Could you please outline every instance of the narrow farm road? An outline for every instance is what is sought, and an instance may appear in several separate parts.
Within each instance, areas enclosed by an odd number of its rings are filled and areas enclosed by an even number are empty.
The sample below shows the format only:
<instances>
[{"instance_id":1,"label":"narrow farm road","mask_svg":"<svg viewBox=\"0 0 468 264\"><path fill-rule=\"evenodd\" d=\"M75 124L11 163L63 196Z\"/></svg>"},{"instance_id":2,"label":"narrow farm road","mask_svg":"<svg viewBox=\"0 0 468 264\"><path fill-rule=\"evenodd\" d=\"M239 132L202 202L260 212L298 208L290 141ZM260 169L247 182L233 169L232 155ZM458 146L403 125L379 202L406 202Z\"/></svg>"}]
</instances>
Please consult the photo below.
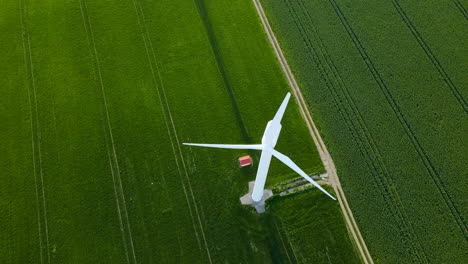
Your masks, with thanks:
<instances>
[{"instance_id":1,"label":"narrow farm road","mask_svg":"<svg viewBox=\"0 0 468 264\"><path fill-rule=\"evenodd\" d=\"M345 218L348 229L351 233L354 239L354 241L365 264L372 264L374 263L352 213L339 180L333 160L321 137L317 128L313 121L310 111L284 55L271 27L261 4L259 0L252 0L263 25L264 29L275 52L277 58L292 90L295 99L299 106L301 114L306 122L310 133L317 148L328 175L330 182L334 189L341 208Z\"/></svg>"}]
</instances>

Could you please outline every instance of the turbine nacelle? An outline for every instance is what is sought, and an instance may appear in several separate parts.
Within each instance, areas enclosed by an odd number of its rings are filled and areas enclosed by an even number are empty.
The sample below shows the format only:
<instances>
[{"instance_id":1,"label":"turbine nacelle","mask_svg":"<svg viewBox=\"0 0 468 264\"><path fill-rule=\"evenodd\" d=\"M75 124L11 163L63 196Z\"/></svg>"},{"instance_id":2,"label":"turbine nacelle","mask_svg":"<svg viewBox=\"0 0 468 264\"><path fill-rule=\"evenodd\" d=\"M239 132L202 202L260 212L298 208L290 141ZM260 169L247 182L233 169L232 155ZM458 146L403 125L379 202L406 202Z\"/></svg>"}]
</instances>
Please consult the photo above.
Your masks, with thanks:
<instances>
[{"instance_id":1,"label":"turbine nacelle","mask_svg":"<svg viewBox=\"0 0 468 264\"><path fill-rule=\"evenodd\" d=\"M280 133L282 128L281 124L277 123L273 123L273 120L270 120L267 124L264 134L262 138L262 145L267 146L269 146L273 148L275 147Z\"/></svg>"}]
</instances>

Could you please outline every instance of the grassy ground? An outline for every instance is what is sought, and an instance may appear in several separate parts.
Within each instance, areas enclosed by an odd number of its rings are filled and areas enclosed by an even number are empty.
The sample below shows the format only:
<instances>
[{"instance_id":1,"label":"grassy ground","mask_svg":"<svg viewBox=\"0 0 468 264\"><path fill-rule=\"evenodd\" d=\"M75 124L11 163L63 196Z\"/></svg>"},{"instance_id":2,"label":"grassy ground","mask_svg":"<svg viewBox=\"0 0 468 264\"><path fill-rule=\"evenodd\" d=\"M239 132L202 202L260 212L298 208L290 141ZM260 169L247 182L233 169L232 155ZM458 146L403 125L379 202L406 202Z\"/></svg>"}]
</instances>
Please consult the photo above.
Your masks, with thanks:
<instances>
[{"instance_id":1,"label":"grassy ground","mask_svg":"<svg viewBox=\"0 0 468 264\"><path fill-rule=\"evenodd\" d=\"M414 1L357 2L353 1L277 1L263 0L264 4L282 45L297 76L335 161L344 188L374 260L380 263L463 263L467 252L466 197L467 145L465 135L468 128L466 94L468 81L463 71L467 59L466 40L466 13L459 1L433 1L421 3Z\"/></svg>"},{"instance_id":2,"label":"grassy ground","mask_svg":"<svg viewBox=\"0 0 468 264\"><path fill-rule=\"evenodd\" d=\"M313 188L305 191L296 193L282 197L276 197L268 203L268 210L266 222L271 231L270 236L275 238L271 240L276 243L277 253L276 263L361 263L357 251L353 249L353 245L352 240L347 232L344 220L338 204L327 197L322 195L317 189ZM332 192L331 188L326 189Z\"/></svg>"},{"instance_id":3,"label":"grassy ground","mask_svg":"<svg viewBox=\"0 0 468 264\"><path fill-rule=\"evenodd\" d=\"M230 143L259 142L266 122L271 119L288 89L261 27L251 2L205 1L120 1L50 0L41 2L25 1L2 1L0 6L1 48L0 117L2 142L0 146L0 219L2 223L0 239L0 260L4 263L214 263L226 262L247 263L270 263L272 257L262 221L251 209L240 206L239 197L247 191L247 182L253 180L255 167L239 170L236 158L249 152L182 147L181 142L223 142ZM295 103L291 101L283 122L284 127L278 149L293 158L307 173L323 173L323 167ZM268 186L296 176L287 168L273 161ZM257 162L258 153L251 153Z\"/></svg>"}]
</instances>

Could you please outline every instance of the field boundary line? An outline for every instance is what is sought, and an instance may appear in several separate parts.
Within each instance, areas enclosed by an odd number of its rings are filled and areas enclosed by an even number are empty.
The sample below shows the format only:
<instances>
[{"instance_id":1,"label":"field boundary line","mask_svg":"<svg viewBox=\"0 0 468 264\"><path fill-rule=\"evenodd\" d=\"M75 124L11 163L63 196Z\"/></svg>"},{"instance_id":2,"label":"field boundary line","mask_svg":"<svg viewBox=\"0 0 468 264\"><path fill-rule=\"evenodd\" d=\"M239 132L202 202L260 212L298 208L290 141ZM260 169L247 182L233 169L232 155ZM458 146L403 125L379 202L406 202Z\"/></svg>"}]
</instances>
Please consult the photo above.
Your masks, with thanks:
<instances>
[{"instance_id":1,"label":"field boundary line","mask_svg":"<svg viewBox=\"0 0 468 264\"><path fill-rule=\"evenodd\" d=\"M385 201L390 211L399 221L395 221L398 227L404 233L418 241L418 237L414 231L414 227L406 221L407 215L397 191L386 186L394 186L392 179L388 177L389 173L381 154L357 106L326 49L324 44L314 24L315 24L306 7L302 1L298 1L302 4L299 8L308 19L311 24L311 35L317 39L314 45L304 27L297 25L309 51L309 55L315 54L310 58L314 60L321 71L321 75L325 82L329 91L332 91L332 97L350 132L354 142L358 145L359 150L366 160L365 162L369 170L376 172L373 175L381 191ZM414 245L411 243L407 245L419 259L418 262L427 262L427 257L420 244ZM389 204L387 197L395 202ZM329 78L329 71L333 75ZM357 124L352 120L357 119ZM418 254L423 252L423 257ZM293 14L295 11L288 10ZM313 47L317 45L317 50ZM342 98L345 102L343 105Z\"/></svg>"},{"instance_id":2,"label":"field boundary line","mask_svg":"<svg viewBox=\"0 0 468 264\"><path fill-rule=\"evenodd\" d=\"M182 163L182 167L183 167L188 185L188 190L192 199L193 204L204 244L209 262L212 263L211 253L208 245L202 221L200 217L200 213L198 207L190 180L185 162L182 151L180 145L181 145L178 137L176 127L173 119L172 114L166 94L164 85L156 56L148 30L146 26L146 20L144 15L144 11L141 5L139 5L141 14L141 18L135 0L133 0L137 14L138 22L142 31L142 36L145 43L145 47L147 52L148 58L155 83L157 83L156 77L154 73L154 68L156 69L158 76L160 85L156 87L160 87L160 89L157 89L162 109L169 117L170 122L172 129L172 135L175 139L178 151L178 154ZM152 56L149 55L148 46L145 41L145 35L146 35L151 53ZM152 57L155 66L153 69L152 62L151 57ZM166 127L169 130L167 123L167 119L165 117ZM171 138L171 132L169 133L169 137ZM171 140L171 145L173 143L172 138ZM164 100L164 105L163 102L163 98ZM161 94L163 95L161 98Z\"/></svg>"},{"instance_id":3,"label":"field boundary line","mask_svg":"<svg viewBox=\"0 0 468 264\"><path fill-rule=\"evenodd\" d=\"M117 194L116 188L118 187L120 192L120 197L122 201L122 205L123 217L120 209L120 205L117 205L117 210L120 215L119 220L125 218L127 229L125 235L124 243L129 243L132 256L134 263L137 263L132 234L125 198L120 172L120 169L114 141L107 102L107 97L105 92L100 63L96 47L91 23L88 14L86 0L80 0L80 8L86 33L88 40L91 55L94 61L93 65L94 65L101 90L105 112L108 135L109 137L112 155L108 152L109 159L115 164L116 174L117 177L114 176L112 162L111 165L111 173L114 185L114 190ZM129 263L128 252L126 252L127 256L127 260ZM123 222L120 221L121 226L123 229ZM126 241L126 236L128 235L129 241ZM117 203L119 203L118 197L116 197ZM109 152L107 144L106 147ZM116 181L118 186L115 185ZM117 178L117 181L114 179Z\"/></svg>"},{"instance_id":4,"label":"field boundary line","mask_svg":"<svg viewBox=\"0 0 468 264\"><path fill-rule=\"evenodd\" d=\"M431 161L412 130L409 124L389 90L364 48L339 7L334 0L329 0L329 1L354 44L356 48L365 62L368 69L384 95L393 112L401 125L422 162L434 184L439 193L442 197L446 205L449 209L457 225L460 229L467 240L468 240L467 232L467 228L462 217L447 191L445 189L443 182L440 178L440 176L433 166Z\"/></svg>"},{"instance_id":5,"label":"field boundary line","mask_svg":"<svg viewBox=\"0 0 468 264\"><path fill-rule=\"evenodd\" d=\"M437 58L433 53L429 46L411 21L406 14L404 10L396 0L392 0L392 3L400 17L405 24L408 28L413 36L437 70L444 81L450 89L453 95L454 95L458 102L462 107L465 113L468 113L468 107L467 103L458 89L444 69Z\"/></svg>"},{"instance_id":6,"label":"field boundary line","mask_svg":"<svg viewBox=\"0 0 468 264\"><path fill-rule=\"evenodd\" d=\"M28 102L30 110L31 139L32 149L32 160L33 164L36 201L36 207L37 211L40 253L40 262L43 263L43 257L42 230L41 217L44 218L44 227L46 243L45 247L47 255L47 263L50 263L49 242L48 232L47 209L45 198L44 178L43 177L41 147L40 143L41 139L37 97L36 87L32 57L31 41L29 35L28 28L26 27L24 10L26 9L23 0L20 0L19 5L20 21L22 30L21 34L25 67L30 79L30 83L28 86ZM39 169L39 178L41 191L42 205L42 216L40 210L41 204L39 196L39 190L37 172L37 166ZM37 142L38 162L36 160L36 144ZM34 130L34 118L36 121L36 126ZM33 112L33 101L34 103L34 115Z\"/></svg>"},{"instance_id":7,"label":"field boundary line","mask_svg":"<svg viewBox=\"0 0 468 264\"><path fill-rule=\"evenodd\" d=\"M468 19L468 15L466 10L460 2L459 0L452 0L456 7L462 14L465 18L467 21Z\"/></svg>"},{"instance_id":8,"label":"field boundary line","mask_svg":"<svg viewBox=\"0 0 468 264\"><path fill-rule=\"evenodd\" d=\"M292 90L299 107L301 114L306 122L310 133L316 146L337 195L340 206L345 217L346 223L358 248L364 263L369 264L373 264L373 261L358 227L341 186L334 163L312 118L310 111L284 55L271 27L268 21L267 17L259 0L253 0L254 4L270 43L271 44L280 65L287 79L288 83Z\"/></svg>"}]
</instances>

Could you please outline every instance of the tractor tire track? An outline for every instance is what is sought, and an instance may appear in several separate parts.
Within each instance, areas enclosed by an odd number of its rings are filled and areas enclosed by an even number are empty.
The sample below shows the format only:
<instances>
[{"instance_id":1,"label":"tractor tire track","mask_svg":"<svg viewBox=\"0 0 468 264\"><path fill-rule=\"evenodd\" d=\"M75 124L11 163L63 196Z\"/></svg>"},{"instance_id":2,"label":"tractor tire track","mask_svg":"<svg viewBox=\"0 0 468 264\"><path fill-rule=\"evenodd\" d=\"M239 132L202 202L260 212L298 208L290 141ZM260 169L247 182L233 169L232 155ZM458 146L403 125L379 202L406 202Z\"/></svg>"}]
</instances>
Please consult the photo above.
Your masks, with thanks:
<instances>
[{"instance_id":1,"label":"tractor tire track","mask_svg":"<svg viewBox=\"0 0 468 264\"><path fill-rule=\"evenodd\" d=\"M192 209L194 209L203 241L209 263L212 263L211 253L207 241L202 221L200 215L204 213L198 208L197 201L194 194L187 168L181 148L175 124L166 94L164 84L159 67L158 60L156 56L150 35L146 26L146 21L143 8L139 2L133 0L134 5L141 32L154 82L162 110L164 113L164 119L170 140L176 162L180 176L185 175L185 180L188 187L187 189L183 178L181 180L191 216L193 225L195 224ZM180 167L179 161L177 157L179 157L182 165L183 173ZM198 233L196 235L200 249L201 249ZM190 194L192 206L188 198ZM157 73L157 77L156 79L155 69ZM174 146L174 139L176 147ZM195 225L194 229L196 231Z\"/></svg>"},{"instance_id":2,"label":"tractor tire track","mask_svg":"<svg viewBox=\"0 0 468 264\"><path fill-rule=\"evenodd\" d=\"M353 142L355 142L362 156L366 158L366 165L370 171L376 171L376 175L380 175L382 173L377 171L375 164L373 163L367 148L360 136L358 131L352 121L353 119L343 103L343 98L339 94L336 87L331 81L333 78L328 78L328 71L325 69L324 64L321 60L317 52L313 47L312 42L309 38L306 30L302 24L297 22L301 20L293 9L292 5L288 5L289 1L285 1L289 12L294 18L295 16L294 22L300 33L308 52L307 54L310 60L315 62L320 72L320 77L324 80L329 92L332 94L333 101L339 112L342 117L342 120L347 124L346 126L349 130L353 138ZM364 242L363 237L356 237L360 241L355 241L357 245ZM360 252L363 258L371 254L367 252ZM372 263L371 257L363 260L367 263ZM348 230L352 232L351 228L357 228L357 226L353 227L347 226ZM389 195L388 190L384 190L387 191L385 197ZM381 182L378 177L377 182ZM358 246L357 250L361 250Z\"/></svg>"},{"instance_id":3,"label":"tractor tire track","mask_svg":"<svg viewBox=\"0 0 468 264\"><path fill-rule=\"evenodd\" d=\"M161 166L160 165L161 184L162 188L163 187L162 191L165 198L166 198L167 204L168 204L170 208L175 208L175 206L171 195L168 191L168 189L165 177L164 176L164 172L161 168ZM183 249L181 245L181 241L180 237L181 237L180 233L181 233L179 228L177 231L177 243L180 257L182 258L184 257L184 253Z\"/></svg>"},{"instance_id":4,"label":"tractor tire track","mask_svg":"<svg viewBox=\"0 0 468 264\"><path fill-rule=\"evenodd\" d=\"M310 133L319 153L334 188L347 225L355 242L361 256L365 263L374 263L360 232L341 186L333 160L326 147L314 122L307 104L304 98L287 62L266 16L262 6L259 0L253 0L256 9L268 38L274 50L276 56L291 89L298 104L300 112L306 122Z\"/></svg>"},{"instance_id":5,"label":"tractor tire track","mask_svg":"<svg viewBox=\"0 0 468 264\"><path fill-rule=\"evenodd\" d=\"M399 198L398 193L388 188L393 183L389 183L388 172L381 158L379 159L380 154L374 142L362 117L342 80L321 41L316 30L312 19L302 1L297 1L303 4L297 8L302 11L302 13L311 23L313 31L307 31L301 23L297 23L296 21L300 21L296 11L292 5L288 7L290 14L296 17L295 22L306 46L308 50L308 54L310 58L319 68L321 76L332 95L333 100L349 130L351 135L361 154L366 160L365 162L367 167L372 173L378 185L386 203L390 208L392 213L398 221L397 222L399 229L409 236L415 237L415 233L412 227L407 224L406 217L401 203L389 203ZM422 250L419 244L415 247L406 240L405 243L418 258L417 264L426 262L419 255ZM309 37L310 35L315 36L316 41L314 46ZM330 71L333 76L329 76ZM365 243L362 239L361 243Z\"/></svg>"},{"instance_id":6,"label":"tractor tire track","mask_svg":"<svg viewBox=\"0 0 468 264\"><path fill-rule=\"evenodd\" d=\"M399 221L396 221L398 228L408 236L413 237L412 241L419 241L412 225L407 220L407 215L398 193L395 189L389 188L395 185L389 176L390 175L376 144L359 110L356 103L352 98L345 84L324 45L314 24L314 22L308 11L309 9L305 6L303 1L295 1L300 3L299 10L303 11L303 15L309 20L312 31L307 31L302 25L298 25L308 50L308 53L315 62L321 71L320 75L327 85L328 89L333 95L336 107L339 109L354 141L359 147L361 153L366 159L366 164L369 170L374 172L373 175L376 181L379 186L385 201L392 214ZM408 241L404 241L418 259L416 263L423 263L427 262L427 257L420 244L414 245ZM312 35L316 41L315 44L308 37ZM297 11L290 9L291 15Z\"/></svg>"},{"instance_id":7,"label":"tractor tire track","mask_svg":"<svg viewBox=\"0 0 468 264\"><path fill-rule=\"evenodd\" d=\"M287 258L289 262L289 263L297 263L297 259L294 253L295 252L292 252L294 257L295 259L295 261L293 262L292 259L289 254L289 251L284 241L282 232L284 229L279 230L281 229L278 226L276 218L271 221L273 222L278 235L280 238L281 243L286 254ZM292 249L290 250L292 251Z\"/></svg>"},{"instance_id":8,"label":"tractor tire track","mask_svg":"<svg viewBox=\"0 0 468 264\"><path fill-rule=\"evenodd\" d=\"M95 43L94 35L87 8L86 0L79 0L80 8L88 42L88 46L90 51L90 55L93 61L93 65L96 77L99 84L104 106L106 123L106 133L109 140L110 150L106 141L106 148L108 152L108 156L110 163L111 174L113 182L115 195L116 195L117 212L119 215L119 223L123 238L124 247L128 264L133 260L133 263L137 263L132 234L125 198L120 172L120 170L111 123L106 94L104 86L99 58ZM127 246L131 249L129 254Z\"/></svg>"},{"instance_id":9,"label":"tractor tire track","mask_svg":"<svg viewBox=\"0 0 468 264\"><path fill-rule=\"evenodd\" d=\"M376 182L380 185L386 196L387 204L392 211L392 214L400 220L397 223L400 229L409 236L413 238L412 240L418 242L419 239L412 224L407 219L407 214L397 190L394 188L395 184L392 179L381 154L370 131L349 91L347 86L341 77L336 67L327 51L323 42L315 26L314 22L303 1L298 2L303 4L300 8L308 19L312 25L313 33L311 32L315 37L317 47L319 52L315 52L317 58L323 57L324 64L332 74L329 81L334 89L336 88L336 96L341 92L341 96L344 102L342 105L345 109L348 108L352 116L348 115L345 119L349 119L351 124L356 119L357 124L352 124L354 127L354 133L356 133L361 145L365 148L364 152L368 159L368 163L372 164L372 169L376 174L374 175ZM418 263L424 263L429 261L419 242L415 244L410 244L407 246L413 249L412 251L418 259ZM308 47L314 49L311 40ZM363 132L361 136L359 132Z\"/></svg>"},{"instance_id":10,"label":"tractor tire track","mask_svg":"<svg viewBox=\"0 0 468 264\"><path fill-rule=\"evenodd\" d=\"M112 180L114 188L114 197L116 197L115 202L116 200L116 207L117 209L120 228L121 233L124 246L124 250L126 257L127 263L131 263L130 262L128 251L128 246L126 242L125 231L123 226L123 222L120 205L119 201L117 197L119 196L117 189L117 184L115 180L114 168L112 162L111 158L111 154L109 152L109 147L107 141L106 142L106 150L108 158L108 161L111 172Z\"/></svg>"},{"instance_id":11,"label":"tractor tire track","mask_svg":"<svg viewBox=\"0 0 468 264\"><path fill-rule=\"evenodd\" d=\"M289 244L290 249L291 247L291 252L295 262L291 262L291 264L298 263L300 263L299 259L296 253L297 251L294 247L288 234L286 231L284 231L284 235L286 240ZM285 230L283 223L279 221L281 230ZM303 258L302 254L299 254L300 257ZM300 260L303 262L303 259Z\"/></svg>"},{"instance_id":12,"label":"tractor tire track","mask_svg":"<svg viewBox=\"0 0 468 264\"><path fill-rule=\"evenodd\" d=\"M24 59L26 73L28 73L29 82L27 91L30 116L31 138L32 156L35 190L38 227L39 248L40 256L40 263L43 263L44 253L44 249L47 257L47 263L50 263L49 241L49 237L47 215L47 208L45 194L44 179L42 165L41 140L41 136L39 119L37 94L32 56L31 42L28 29L25 22L25 12L26 8L24 2L20 0L19 5L20 23L22 30L21 34L22 38L22 44ZM44 241L43 234L45 237L45 245L43 245ZM42 221L44 222L44 226L42 226Z\"/></svg>"},{"instance_id":13,"label":"tractor tire track","mask_svg":"<svg viewBox=\"0 0 468 264\"><path fill-rule=\"evenodd\" d=\"M430 177L451 213L455 221L465 237L468 241L468 237L466 224L461 215L458 209L447 192L444 184L425 151L416 137L409 124L389 90L367 53L360 42L357 36L339 7L334 0L329 0L330 3L354 44L360 55L366 64L368 69L384 95L391 108L411 142L418 155L420 158Z\"/></svg>"},{"instance_id":14,"label":"tractor tire track","mask_svg":"<svg viewBox=\"0 0 468 264\"><path fill-rule=\"evenodd\" d=\"M433 53L429 46L422 37L412 22L408 17L403 9L400 5L397 0L392 0L393 5L397 11L400 17L406 25L418 43L439 73L442 78L449 88L465 112L468 113L468 105L466 101L460 92L444 69L441 65L439 61Z\"/></svg>"},{"instance_id":15,"label":"tractor tire track","mask_svg":"<svg viewBox=\"0 0 468 264\"><path fill-rule=\"evenodd\" d=\"M465 18L467 21L468 19L468 14L466 10L460 2L459 0L452 0L456 7L462 14Z\"/></svg>"},{"instance_id":16,"label":"tractor tire track","mask_svg":"<svg viewBox=\"0 0 468 264\"><path fill-rule=\"evenodd\" d=\"M149 37L145 28L145 27L140 20L140 16L139 11L143 12L140 4L137 8L137 4L133 1L134 6L137 16L138 22L140 29L148 61L152 75L153 83L156 89L158 96L161 109L163 113L163 117L168 135L171 145L175 159L177 169L181 178L182 187L184 194L189 210L189 212L198 246L201 252L202 251L200 239L195 224L195 219L193 215L193 211L191 203L187 192L187 188L183 179L181 170L173 140L171 131L167 120L167 116L166 109L162 100L162 96L159 88L158 87L159 85L158 78L156 78L155 69L154 71L153 62L149 50L147 38Z\"/></svg>"},{"instance_id":17,"label":"tractor tire track","mask_svg":"<svg viewBox=\"0 0 468 264\"><path fill-rule=\"evenodd\" d=\"M310 21L312 31L306 30L302 24L295 22L308 50L308 54L318 67L320 71L320 76L325 82L331 94L335 104L343 118L343 121L346 123L352 137L362 155L366 158L366 164L369 170L374 172L373 175L382 192L384 198L393 215L398 219L397 224L400 230L411 237L417 237L412 226L408 224L405 211L397 192L387 187L395 185L390 180L388 171L384 163L381 155L356 105L324 46L314 25L313 20L302 1L294 1L300 3L298 9L302 11L302 15ZM418 255L424 252L419 244L416 245L410 244L406 240L405 242L418 259L417 263L422 263L427 262L427 257ZM295 21L300 21L296 11L292 5L288 7L290 13L297 18ZM312 36L316 39L314 46L309 36ZM394 201L393 203L388 201Z\"/></svg>"}]
</instances>

